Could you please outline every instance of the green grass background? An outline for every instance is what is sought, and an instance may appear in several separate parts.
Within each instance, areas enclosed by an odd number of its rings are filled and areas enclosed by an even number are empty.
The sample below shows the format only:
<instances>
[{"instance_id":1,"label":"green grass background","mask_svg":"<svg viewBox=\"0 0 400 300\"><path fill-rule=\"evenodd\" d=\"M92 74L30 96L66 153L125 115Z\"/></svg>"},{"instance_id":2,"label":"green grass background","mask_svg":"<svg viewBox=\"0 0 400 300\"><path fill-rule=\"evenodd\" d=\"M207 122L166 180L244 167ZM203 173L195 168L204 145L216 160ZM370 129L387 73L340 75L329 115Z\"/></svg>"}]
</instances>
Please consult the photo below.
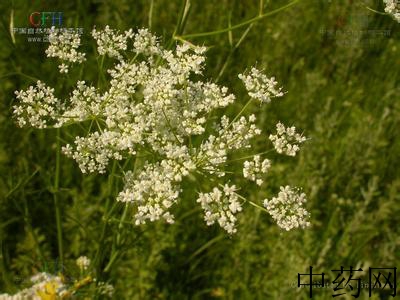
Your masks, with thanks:
<instances>
[{"instance_id":1,"label":"green grass background","mask_svg":"<svg viewBox=\"0 0 400 300\"><path fill-rule=\"evenodd\" d=\"M181 203L174 209L178 221L172 226L159 223L138 227L127 224L123 228L124 250L109 273L97 269L99 278L113 284L116 288L115 299L306 299L308 291L297 288L297 273L306 273L310 265L318 273L325 272L331 281L336 277L335 269L354 267L364 269L363 282L368 281L368 267L400 267L400 141L399 137L400 121L400 25L389 17L371 12L366 6L383 12L383 5L380 1L302 0L293 7L254 23L238 48L233 47L247 28L246 26L228 33L187 39L196 44L209 46L205 78L216 79L225 63L226 67L218 81L237 93L238 101L229 111L233 116L245 102L245 92L236 75L255 64L274 75L288 93L282 98L266 106L253 105L249 110L259 114L259 125L264 132L270 133L278 120L288 125L294 124L310 138L297 158L273 157L275 163L266 188L258 189L243 182L241 192L256 203L274 194L281 184L301 186L308 196L313 225L310 229L284 232L276 226L268 215L251 207L246 207L239 220L238 233L231 238L219 228L205 226L190 183L185 186ZM30 275L39 271L55 272L59 269L52 186L55 166L55 130L18 129L12 119L13 91L27 87L38 77L52 86L61 80L54 62L45 58L45 44L28 42L25 35L16 35L13 43L9 31L12 13L15 27L28 27L28 17L32 11L63 11L65 27L83 27L87 40L92 26L102 27L107 24L118 29L148 27L151 2L142 0L38 1L1 1L0 66L0 291L12 293L25 286ZM74 259L81 255L95 256L103 224L104 203L121 188L121 182L116 179L114 189L110 191L107 175L82 175L73 160L62 156L60 193L65 254L64 272L68 274L73 268ZM193 0L183 34L190 34L225 28L259 15L259 2L231 0L211 1ZM151 30L168 42L175 28L182 1L154 0L151 25ZM105 229L106 237L101 249L103 265L107 263L111 242L119 225L111 222ZM333 289L314 289L313 299L332 299ZM263 12L284 6L286 1L264 1ZM261 150L271 146L266 139L258 139L254 150ZM373 291L373 299L389 299L386 291ZM364 30L390 30L390 36L381 36ZM94 77L95 67L89 67L85 78ZM368 289L362 289L361 299L368 299Z\"/></svg>"}]
</instances>

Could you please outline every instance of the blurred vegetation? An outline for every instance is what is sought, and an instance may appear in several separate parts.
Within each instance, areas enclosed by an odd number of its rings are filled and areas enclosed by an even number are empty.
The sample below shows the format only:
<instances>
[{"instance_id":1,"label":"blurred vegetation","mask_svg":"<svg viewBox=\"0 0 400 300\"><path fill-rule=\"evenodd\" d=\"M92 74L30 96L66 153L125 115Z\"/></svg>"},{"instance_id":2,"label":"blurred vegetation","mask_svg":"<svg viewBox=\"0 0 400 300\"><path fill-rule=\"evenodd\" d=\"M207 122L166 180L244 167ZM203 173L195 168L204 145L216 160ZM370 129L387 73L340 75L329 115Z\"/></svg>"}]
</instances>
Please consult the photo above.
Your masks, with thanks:
<instances>
[{"instance_id":1,"label":"blurred vegetation","mask_svg":"<svg viewBox=\"0 0 400 300\"><path fill-rule=\"evenodd\" d=\"M368 281L368 267L400 267L400 141L398 137L400 126L400 25L389 17L371 12L366 6L383 12L383 4L379 1L327 1L303 0L284 11L228 33L187 39L192 42L209 46L205 78L218 78L221 83L244 96L237 74L255 64L266 69L268 74L273 74L288 92L284 98L262 107L255 105L250 110L261 111L259 126L269 134L277 121L295 125L311 138L296 159L277 157L266 189L258 190L243 181L241 192L257 203L276 192L280 185L289 184L303 187L309 198L307 206L311 211L313 228L286 233L276 226L268 215L249 206L241 215L237 234L229 238L220 228L206 226L195 203L195 191L187 184L180 204L175 209L177 221L173 226L157 223L139 227L128 224L121 229L112 221L104 227L103 215L107 199L113 199L121 184L120 180L115 180L116 189L109 191L107 175L82 175L74 162L62 156L60 192L65 258L63 269L68 273L77 257L84 254L93 259L99 249L100 266L104 267L108 263L111 242L118 230L122 230L124 250L108 273L97 269L99 278L115 285L115 299L305 299L309 297L306 288L297 288L297 273L306 273L312 265L316 273L325 272L331 282L336 276L335 269L355 267L364 269L363 282ZM18 129L12 119L13 91L27 87L38 78L53 86L60 80L56 65L45 58L45 43L27 42L27 35L17 34L13 43L9 27L29 27L28 16L35 11L64 11L64 27L84 27L84 39L89 37L91 28L109 25L118 29L149 27L149 12L152 6L151 29L167 43L174 32L182 1L153 0L25 1L0 1L1 20L0 45L0 291L12 293L24 286L29 276L39 271L56 272L59 268L52 185L55 166L55 130ZM208 1L192 0L183 35L221 29L257 16L261 10L259 1ZM332 288L314 290L313 299L328 299L332 297ZM266 1L261 5L264 12L284 6L286 1ZM373 290L374 299L387 299L387 291ZM233 115L244 104L239 97L238 104L230 109ZM369 30L389 30L389 36L385 36ZM250 30L239 46L234 47L246 30ZM256 147L263 148L267 140L259 139ZM95 71L95 66L84 75L90 79ZM102 245L97 245L103 229L105 238ZM362 289L362 299L368 298L368 289Z\"/></svg>"}]
</instances>

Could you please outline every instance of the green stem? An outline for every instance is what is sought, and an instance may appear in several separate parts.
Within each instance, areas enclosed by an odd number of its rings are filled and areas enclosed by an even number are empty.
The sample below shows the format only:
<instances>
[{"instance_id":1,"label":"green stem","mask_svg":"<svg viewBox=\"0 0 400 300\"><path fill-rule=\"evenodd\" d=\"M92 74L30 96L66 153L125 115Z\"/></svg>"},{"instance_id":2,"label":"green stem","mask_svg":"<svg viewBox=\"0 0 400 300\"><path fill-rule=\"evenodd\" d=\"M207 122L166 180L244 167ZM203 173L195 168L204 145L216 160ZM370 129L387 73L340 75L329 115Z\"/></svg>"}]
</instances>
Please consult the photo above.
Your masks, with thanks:
<instances>
[{"instance_id":1,"label":"green stem","mask_svg":"<svg viewBox=\"0 0 400 300\"><path fill-rule=\"evenodd\" d=\"M115 251L111 256L111 258L109 262L105 268L104 267L104 272L107 273L110 269L113 264L119 255L119 250Z\"/></svg>"},{"instance_id":2,"label":"green stem","mask_svg":"<svg viewBox=\"0 0 400 300\"><path fill-rule=\"evenodd\" d=\"M121 242L121 233L127 214L129 208L129 204L126 204L122 215L119 222L117 236L113 243L112 247L111 258L109 262L105 268L104 267L104 272L107 273L111 268L113 264L118 257L120 253L120 249L116 248L120 246Z\"/></svg>"},{"instance_id":3,"label":"green stem","mask_svg":"<svg viewBox=\"0 0 400 300\"><path fill-rule=\"evenodd\" d=\"M26 180L22 180L17 183L15 187L14 187L5 195L5 199L7 199L9 197L16 191L20 188L25 186L39 171L39 168L37 168Z\"/></svg>"},{"instance_id":4,"label":"green stem","mask_svg":"<svg viewBox=\"0 0 400 300\"><path fill-rule=\"evenodd\" d=\"M171 132L174 136L176 140L178 143L179 145L181 142L177 136L174 130L174 129L171 124L163 108L162 107L162 112L165 119L169 128L170 128Z\"/></svg>"},{"instance_id":5,"label":"green stem","mask_svg":"<svg viewBox=\"0 0 400 300\"><path fill-rule=\"evenodd\" d=\"M11 279L12 276L9 271L9 269L6 263L6 254L4 250L3 242L4 241L0 240L0 249L1 265L1 269L3 277L3 281L6 288L6 289L10 289L10 288L14 289L15 288L15 284L12 278Z\"/></svg>"},{"instance_id":6,"label":"green stem","mask_svg":"<svg viewBox=\"0 0 400 300\"><path fill-rule=\"evenodd\" d=\"M118 248L121 244L121 234L124 224L126 224L125 220L128 212L129 206L129 204L125 204L124 210L123 213L120 218L118 226L117 235L116 239L113 239L113 241L111 249L110 259L108 263L104 269L104 272L107 273L111 268L115 261L118 257L120 254L121 250ZM134 164L132 172L135 174L138 166L141 155L140 156L141 152L139 151L136 155ZM107 222L108 224L108 219Z\"/></svg>"},{"instance_id":7,"label":"green stem","mask_svg":"<svg viewBox=\"0 0 400 300\"><path fill-rule=\"evenodd\" d=\"M230 52L229 53L216 79L216 82L218 82L222 76L225 71L225 70L228 65L229 60L230 60L234 53L239 47L250 31L254 24L255 23L251 23L246 29L241 36L238 41L234 46L233 44L233 40L232 31L228 31L228 36L231 46ZM260 17L263 13L263 7L264 5L263 0L260 0L259 5L259 15ZM231 21L229 17L229 27L231 27Z\"/></svg>"},{"instance_id":8,"label":"green stem","mask_svg":"<svg viewBox=\"0 0 400 300\"><path fill-rule=\"evenodd\" d=\"M0 80L1 79L12 76L19 75L27 78L35 82L39 81L40 79L23 73L21 72L13 72L0 76Z\"/></svg>"},{"instance_id":9,"label":"green stem","mask_svg":"<svg viewBox=\"0 0 400 300\"><path fill-rule=\"evenodd\" d=\"M59 189L60 167L60 154L61 150L60 143L60 130L61 129L57 128L56 135L56 140L57 138L56 145L57 149L56 150L56 165L54 183L54 196L55 214L57 230L57 235L58 247L59 259L62 266L63 263L63 247L62 234L61 213L59 199Z\"/></svg>"},{"instance_id":10,"label":"green stem","mask_svg":"<svg viewBox=\"0 0 400 300\"><path fill-rule=\"evenodd\" d=\"M268 213L268 210L265 208L249 200L237 193L235 193L239 198L246 202L247 202L253 206ZM222 187L224 187L221 184L219 185Z\"/></svg>"},{"instance_id":11,"label":"green stem","mask_svg":"<svg viewBox=\"0 0 400 300\"><path fill-rule=\"evenodd\" d=\"M382 15L388 15L386 13L375 10L367 6L366 5L366 9L367 9L375 13Z\"/></svg>"},{"instance_id":12,"label":"green stem","mask_svg":"<svg viewBox=\"0 0 400 300\"><path fill-rule=\"evenodd\" d=\"M98 88L100 87L100 81L103 80L104 80L103 66L104 66L105 55L102 55L101 58L100 64L98 72L97 89Z\"/></svg>"},{"instance_id":13,"label":"green stem","mask_svg":"<svg viewBox=\"0 0 400 300\"><path fill-rule=\"evenodd\" d=\"M96 268L97 278L100 278L101 266L102 259L100 257L103 250L104 242L106 235L108 223L108 221L115 206L115 205L111 206L110 210L110 205L111 199L114 176L117 166L117 161L114 160L111 173L109 176L108 181L108 193L106 201L104 214L102 219L103 223L103 224L99 241L94 261Z\"/></svg>"},{"instance_id":14,"label":"green stem","mask_svg":"<svg viewBox=\"0 0 400 300\"><path fill-rule=\"evenodd\" d=\"M184 27L186 23L187 16L190 8L190 1L188 0L183 0L183 4L182 6L178 17L178 21L169 43L168 44L166 48L167 49L171 49L174 43L177 38L183 31ZM158 59L157 64L160 63Z\"/></svg>"},{"instance_id":15,"label":"green stem","mask_svg":"<svg viewBox=\"0 0 400 300\"><path fill-rule=\"evenodd\" d=\"M216 35L234 30L255 22L256 22L262 19L275 14L292 6L301 0L295 0L284 6L272 11L258 16L238 24L230 27L214 31L193 34L189 34L181 36L181 38L192 38Z\"/></svg>"},{"instance_id":16,"label":"green stem","mask_svg":"<svg viewBox=\"0 0 400 300\"><path fill-rule=\"evenodd\" d=\"M25 197L23 197L24 199L24 220L27 227L27 231L31 234L34 242L36 246L38 251L38 255L42 263L45 263L45 260L44 255L42 250L37 236L31 224L31 219L30 215L27 201Z\"/></svg>"},{"instance_id":17,"label":"green stem","mask_svg":"<svg viewBox=\"0 0 400 300\"><path fill-rule=\"evenodd\" d=\"M154 0L151 0L150 2L149 15L148 24L149 30L151 30L152 24L152 19L154 4Z\"/></svg>"},{"instance_id":18,"label":"green stem","mask_svg":"<svg viewBox=\"0 0 400 300\"><path fill-rule=\"evenodd\" d=\"M225 71L226 67L227 67L230 60L237 49L250 31L253 25L251 23L242 35L237 43L231 49L227 57L226 58L224 63L216 79L216 83L217 81L218 83L222 76Z\"/></svg>"},{"instance_id":19,"label":"green stem","mask_svg":"<svg viewBox=\"0 0 400 300\"><path fill-rule=\"evenodd\" d=\"M268 213L269 213L267 209L253 202L248 200L249 204L250 204L255 207Z\"/></svg>"},{"instance_id":20,"label":"green stem","mask_svg":"<svg viewBox=\"0 0 400 300\"><path fill-rule=\"evenodd\" d=\"M261 155L260 156L271 152L275 149L271 149L263 152L262 152L247 156L238 158L236 159L226 161L227 164L230 163L246 159L252 158L257 155Z\"/></svg>"},{"instance_id":21,"label":"green stem","mask_svg":"<svg viewBox=\"0 0 400 300\"><path fill-rule=\"evenodd\" d=\"M251 99L245 104L241 110L234 118L230 123L227 128L227 129L230 128L231 125L237 120L250 104L252 102L253 98L249 98Z\"/></svg>"},{"instance_id":22,"label":"green stem","mask_svg":"<svg viewBox=\"0 0 400 300\"><path fill-rule=\"evenodd\" d=\"M118 227L117 240L116 238L117 245L119 245L121 241L121 231L123 227L124 222L126 218L129 207L129 204L126 204L124 210L124 211L120 220Z\"/></svg>"},{"instance_id":23,"label":"green stem","mask_svg":"<svg viewBox=\"0 0 400 300\"><path fill-rule=\"evenodd\" d=\"M177 36L181 35L184 29L189 11L190 9L190 0L184 0L184 2L182 6L177 24L173 36Z\"/></svg>"}]
</instances>

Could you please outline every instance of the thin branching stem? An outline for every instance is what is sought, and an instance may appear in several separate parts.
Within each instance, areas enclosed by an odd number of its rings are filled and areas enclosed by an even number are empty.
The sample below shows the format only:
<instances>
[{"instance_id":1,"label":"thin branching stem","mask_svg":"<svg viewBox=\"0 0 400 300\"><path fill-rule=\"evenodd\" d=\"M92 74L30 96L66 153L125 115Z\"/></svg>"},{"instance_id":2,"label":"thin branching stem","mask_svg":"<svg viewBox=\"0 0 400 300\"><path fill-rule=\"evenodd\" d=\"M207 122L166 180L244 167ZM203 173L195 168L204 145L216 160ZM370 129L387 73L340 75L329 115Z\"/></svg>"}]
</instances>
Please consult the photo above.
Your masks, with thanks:
<instances>
[{"instance_id":1,"label":"thin branching stem","mask_svg":"<svg viewBox=\"0 0 400 300\"><path fill-rule=\"evenodd\" d=\"M63 245L61 216L61 212L59 200L59 190L60 168L60 156L61 152L60 139L60 130L58 127L56 130L56 164L54 182L54 189L53 193L54 197L55 215L56 220L57 232L58 249L59 259L62 266L63 263Z\"/></svg>"},{"instance_id":2,"label":"thin branching stem","mask_svg":"<svg viewBox=\"0 0 400 300\"><path fill-rule=\"evenodd\" d=\"M299 2L301 0L294 0L288 4L277 9L261 15L259 15L253 18L243 22L230 27L214 31L199 33L193 34L189 34L180 36L180 38L186 39L189 38L193 38L209 36L216 35L231 31L253 23L261 20L269 16L271 16L292 6Z\"/></svg>"},{"instance_id":3,"label":"thin branching stem","mask_svg":"<svg viewBox=\"0 0 400 300\"><path fill-rule=\"evenodd\" d=\"M149 11L148 24L149 30L151 30L152 26L153 8L154 10L154 0L151 0L150 3Z\"/></svg>"},{"instance_id":4,"label":"thin branching stem","mask_svg":"<svg viewBox=\"0 0 400 300\"><path fill-rule=\"evenodd\" d=\"M367 6L366 5L366 9L367 9L377 14L384 15L388 15L386 13L375 10Z\"/></svg>"},{"instance_id":5,"label":"thin branching stem","mask_svg":"<svg viewBox=\"0 0 400 300\"><path fill-rule=\"evenodd\" d=\"M232 125L242 114L251 103L253 99L254 98L250 98L246 104L245 104L241 110L234 118L230 123L227 128L227 129L231 127L229 126L233 126Z\"/></svg>"}]
</instances>

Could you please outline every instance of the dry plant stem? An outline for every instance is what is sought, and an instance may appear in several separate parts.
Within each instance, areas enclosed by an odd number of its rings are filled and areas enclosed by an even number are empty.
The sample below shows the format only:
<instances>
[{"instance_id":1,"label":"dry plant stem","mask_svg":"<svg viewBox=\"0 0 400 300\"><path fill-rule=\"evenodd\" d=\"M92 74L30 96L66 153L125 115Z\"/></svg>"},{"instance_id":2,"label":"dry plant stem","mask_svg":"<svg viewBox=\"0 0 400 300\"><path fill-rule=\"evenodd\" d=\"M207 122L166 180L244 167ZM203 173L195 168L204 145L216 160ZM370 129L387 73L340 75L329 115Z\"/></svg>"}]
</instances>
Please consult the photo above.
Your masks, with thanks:
<instances>
[{"instance_id":1,"label":"dry plant stem","mask_svg":"<svg viewBox=\"0 0 400 300\"><path fill-rule=\"evenodd\" d=\"M12 42L15 46L16 42L14 32L13 27L14 29L14 10L12 9L11 8L10 17L9 30L12 41Z\"/></svg>"}]
</instances>

